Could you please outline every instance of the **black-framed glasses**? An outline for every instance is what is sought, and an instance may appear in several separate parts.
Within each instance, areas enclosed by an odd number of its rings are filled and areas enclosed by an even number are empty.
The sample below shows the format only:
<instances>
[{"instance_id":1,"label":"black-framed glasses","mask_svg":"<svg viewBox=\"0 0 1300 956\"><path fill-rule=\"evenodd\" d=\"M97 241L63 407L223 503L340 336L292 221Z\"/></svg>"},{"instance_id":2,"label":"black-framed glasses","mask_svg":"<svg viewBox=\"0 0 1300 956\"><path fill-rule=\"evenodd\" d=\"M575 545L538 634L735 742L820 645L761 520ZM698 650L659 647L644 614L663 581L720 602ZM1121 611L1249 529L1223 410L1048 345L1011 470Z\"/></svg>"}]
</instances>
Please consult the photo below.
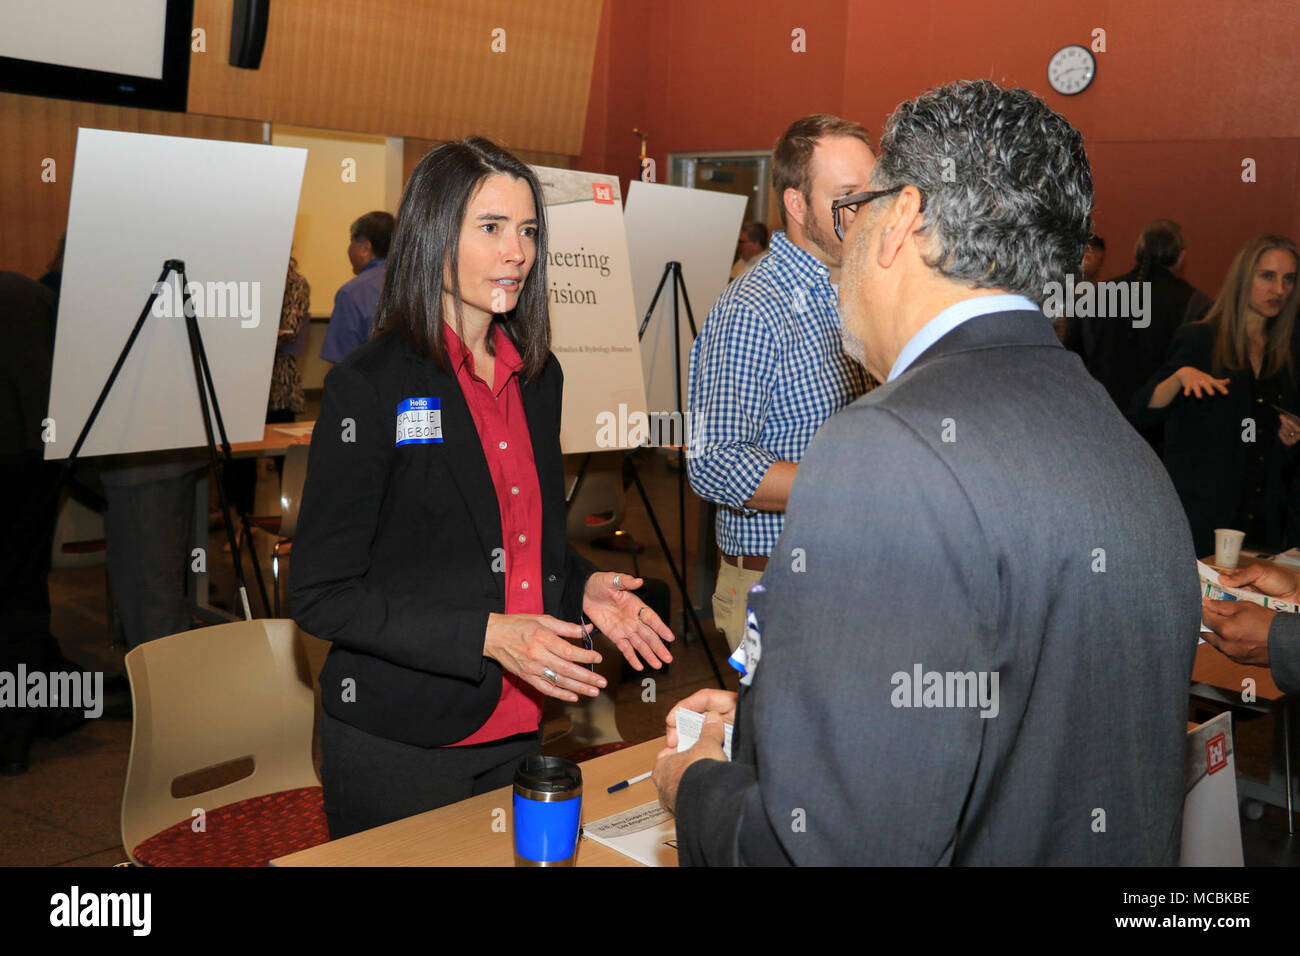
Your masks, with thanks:
<instances>
[{"instance_id":1,"label":"black-framed glasses","mask_svg":"<svg viewBox=\"0 0 1300 956\"><path fill-rule=\"evenodd\" d=\"M888 189L869 191L852 195L833 201L831 208L835 234L842 243L844 237L840 209L848 209L851 214L855 215L859 207L879 198L900 192L907 184L901 184ZM924 211L925 197L922 192L920 210Z\"/></svg>"}]
</instances>

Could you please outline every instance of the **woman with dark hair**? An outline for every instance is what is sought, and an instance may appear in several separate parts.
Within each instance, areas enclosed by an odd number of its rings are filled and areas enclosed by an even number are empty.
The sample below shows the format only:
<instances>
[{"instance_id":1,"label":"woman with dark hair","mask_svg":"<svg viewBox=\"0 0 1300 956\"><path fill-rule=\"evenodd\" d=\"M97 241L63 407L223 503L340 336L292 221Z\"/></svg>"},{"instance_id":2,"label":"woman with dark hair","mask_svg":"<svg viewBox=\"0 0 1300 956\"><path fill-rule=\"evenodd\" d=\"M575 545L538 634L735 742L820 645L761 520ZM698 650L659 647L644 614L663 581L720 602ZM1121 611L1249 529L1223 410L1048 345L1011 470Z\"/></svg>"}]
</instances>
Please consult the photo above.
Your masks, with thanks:
<instances>
[{"instance_id":1,"label":"woman with dark hair","mask_svg":"<svg viewBox=\"0 0 1300 956\"><path fill-rule=\"evenodd\" d=\"M487 140L475 137L438 146L415 168L402 199L372 340L330 370L313 439L291 570L291 590L297 621L305 630L334 643L321 674L324 801L332 839L507 785L519 760L540 750L539 729L544 696L570 701L597 694L606 681L591 669L600 654L576 643L590 633L582 615L609 638L635 669L670 661L671 631L632 591L643 583L630 575L597 572L566 542L563 474L559 440L562 370L549 349L544 203L532 169Z\"/></svg>"},{"instance_id":2,"label":"woman with dark hair","mask_svg":"<svg viewBox=\"0 0 1300 956\"><path fill-rule=\"evenodd\" d=\"M1296 277L1300 256L1291 238L1263 234L1247 242L1234 259L1218 298L1205 319L1178 328L1164 363L1135 398L1129 414L1138 425L1166 422L1164 461L1185 508L1199 556L1214 551L1214 530L1220 526L1244 531L1249 545L1275 550L1285 544L1286 486L1300 440L1300 419L1291 413L1297 412L1297 386L1292 344L1297 308Z\"/></svg>"}]
</instances>

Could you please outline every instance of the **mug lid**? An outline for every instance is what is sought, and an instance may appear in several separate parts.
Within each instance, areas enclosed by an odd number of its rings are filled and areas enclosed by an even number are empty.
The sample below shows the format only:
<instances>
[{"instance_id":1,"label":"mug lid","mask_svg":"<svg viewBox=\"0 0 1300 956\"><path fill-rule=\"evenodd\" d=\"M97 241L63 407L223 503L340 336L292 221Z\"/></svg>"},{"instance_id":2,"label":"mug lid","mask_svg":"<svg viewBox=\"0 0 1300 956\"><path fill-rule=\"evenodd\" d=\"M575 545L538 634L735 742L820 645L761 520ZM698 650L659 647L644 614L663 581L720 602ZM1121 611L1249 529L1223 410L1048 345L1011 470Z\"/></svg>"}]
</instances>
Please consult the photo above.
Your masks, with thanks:
<instances>
[{"instance_id":1,"label":"mug lid","mask_svg":"<svg viewBox=\"0 0 1300 956\"><path fill-rule=\"evenodd\" d=\"M582 776L580 767L564 758L538 755L525 758L517 768L514 778L515 788L542 793L565 793L582 787Z\"/></svg>"}]
</instances>

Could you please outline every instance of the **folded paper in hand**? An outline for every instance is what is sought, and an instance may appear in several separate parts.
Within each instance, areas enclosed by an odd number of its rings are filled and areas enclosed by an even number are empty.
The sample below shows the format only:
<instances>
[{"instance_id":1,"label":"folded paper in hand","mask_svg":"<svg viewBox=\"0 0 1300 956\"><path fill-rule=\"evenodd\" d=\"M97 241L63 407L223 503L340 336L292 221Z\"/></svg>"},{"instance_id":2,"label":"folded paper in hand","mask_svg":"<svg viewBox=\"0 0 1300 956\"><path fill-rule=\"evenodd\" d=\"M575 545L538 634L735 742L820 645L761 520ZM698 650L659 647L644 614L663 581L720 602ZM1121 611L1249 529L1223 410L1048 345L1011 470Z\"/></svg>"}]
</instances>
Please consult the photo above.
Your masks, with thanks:
<instances>
[{"instance_id":1,"label":"folded paper in hand","mask_svg":"<svg viewBox=\"0 0 1300 956\"><path fill-rule=\"evenodd\" d=\"M684 751L692 747L697 743L702 732L704 721L704 715L681 707L676 709L676 726L679 740L678 745L678 752ZM732 723L724 723L724 739L723 748L727 758L731 759L731 748L733 727Z\"/></svg>"}]
</instances>

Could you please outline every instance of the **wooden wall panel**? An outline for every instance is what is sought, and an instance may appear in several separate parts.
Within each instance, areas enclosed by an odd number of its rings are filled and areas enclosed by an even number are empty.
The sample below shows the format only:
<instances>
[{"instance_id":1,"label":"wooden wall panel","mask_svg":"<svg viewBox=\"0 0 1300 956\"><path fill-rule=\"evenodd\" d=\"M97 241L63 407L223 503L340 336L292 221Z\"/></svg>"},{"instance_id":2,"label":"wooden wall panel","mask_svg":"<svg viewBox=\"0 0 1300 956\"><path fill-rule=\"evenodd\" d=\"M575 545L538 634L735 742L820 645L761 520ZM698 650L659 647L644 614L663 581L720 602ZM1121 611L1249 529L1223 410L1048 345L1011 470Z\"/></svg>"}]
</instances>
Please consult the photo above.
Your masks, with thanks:
<instances>
[{"instance_id":1,"label":"wooden wall panel","mask_svg":"<svg viewBox=\"0 0 1300 956\"><path fill-rule=\"evenodd\" d=\"M402 175L403 189L415 167L426 154L440 143L446 141L406 138L404 142ZM498 141L500 145L507 148L521 160L530 164L560 168L573 168L573 156L512 148L506 141Z\"/></svg>"},{"instance_id":2,"label":"wooden wall panel","mask_svg":"<svg viewBox=\"0 0 1300 956\"><path fill-rule=\"evenodd\" d=\"M194 24L207 31L207 52L192 55L189 110L203 114L246 117L313 127L442 140L478 133L522 149L569 155L580 153L602 0L427 0L418 4L405 0L277 0L271 7L266 46L260 69L251 71L228 66L231 5L227 0L196 0ZM505 52L492 52L493 29L505 30Z\"/></svg>"},{"instance_id":3,"label":"wooden wall panel","mask_svg":"<svg viewBox=\"0 0 1300 956\"><path fill-rule=\"evenodd\" d=\"M136 109L0 93L0 184L0 221L6 225L0 232L0 268L37 277L43 273L66 226L77 131L78 127L86 127L248 142L262 142L262 124L254 121ZM53 159L54 182L43 181L44 160ZM151 216L154 211L141 209L141 217Z\"/></svg>"}]
</instances>

